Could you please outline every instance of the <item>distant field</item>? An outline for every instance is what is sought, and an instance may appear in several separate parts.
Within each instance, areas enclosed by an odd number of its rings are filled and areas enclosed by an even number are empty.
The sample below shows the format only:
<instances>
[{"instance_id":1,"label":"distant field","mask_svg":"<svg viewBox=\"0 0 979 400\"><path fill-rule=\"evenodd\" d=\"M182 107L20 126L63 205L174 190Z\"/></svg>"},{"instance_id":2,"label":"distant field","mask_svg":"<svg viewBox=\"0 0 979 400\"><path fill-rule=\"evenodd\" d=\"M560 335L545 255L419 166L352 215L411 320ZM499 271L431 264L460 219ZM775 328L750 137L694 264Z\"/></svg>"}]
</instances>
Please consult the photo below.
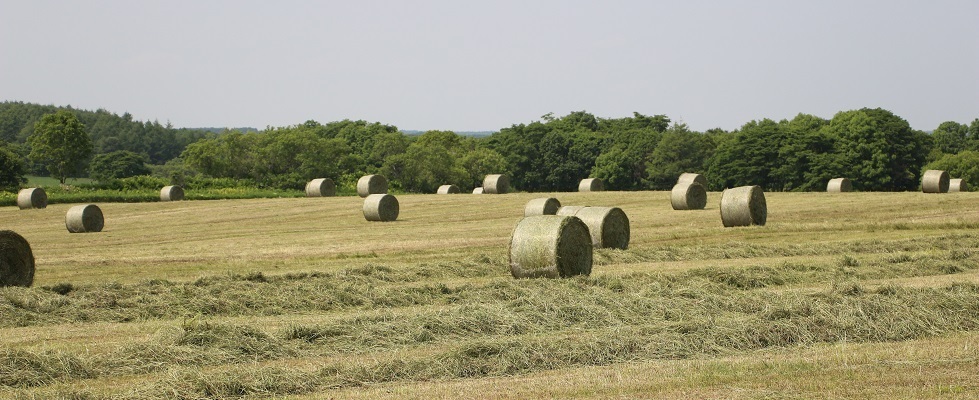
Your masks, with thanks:
<instances>
[{"instance_id":1,"label":"distant field","mask_svg":"<svg viewBox=\"0 0 979 400\"><path fill-rule=\"evenodd\" d=\"M17 231L31 243L38 264L34 288L0 288L0 397L9 398L386 398L829 398L973 398L979 395L979 221L979 193L928 195L920 193L767 193L769 215L766 227L722 228L718 211L719 193L710 193L707 211L672 211L667 192L550 193L566 205L615 205L630 216L633 237L629 250L597 250L591 277L559 280L514 280L507 269L506 243L528 200L549 194L469 195L399 195L401 214L397 223L365 222L359 197L298 198L102 204L106 230L92 234L68 234L63 219L70 204L55 204L39 211L0 206L0 228Z\"/></svg>"}]
</instances>

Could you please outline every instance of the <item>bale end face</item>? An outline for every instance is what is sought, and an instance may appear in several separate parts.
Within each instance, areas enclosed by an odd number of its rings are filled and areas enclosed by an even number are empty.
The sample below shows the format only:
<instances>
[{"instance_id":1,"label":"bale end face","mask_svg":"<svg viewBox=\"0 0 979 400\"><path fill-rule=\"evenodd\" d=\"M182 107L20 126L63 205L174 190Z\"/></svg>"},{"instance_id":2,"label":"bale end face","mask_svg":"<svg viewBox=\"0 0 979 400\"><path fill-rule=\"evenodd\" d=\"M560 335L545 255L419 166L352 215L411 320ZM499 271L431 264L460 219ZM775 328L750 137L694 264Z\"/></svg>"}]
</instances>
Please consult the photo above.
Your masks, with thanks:
<instances>
[{"instance_id":1,"label":"bale end face","mask_svg":"<svg viewBox=\"0 0 979 400\"><path fill-rule=\"evenodd\" d=\"M387 222L394 221L398 218L399 212L399 203L395 196L387 194L371 194L364 199L363 211L365 219L369 221L382 222Z\"/></svg>"},{"instance_id":2,"label":"bale end face","mask_svg":"<svg viewBox=\"0 0 979 400\"><path fill-rule=\"evenodd\" d=\"M528 202L525 207L525 217L540 215L556 215L561 206L560 201L555 198L536 198L538 199L533 199Z\"/></svg>"},{"instance_id":3,"label":"bale end face","mask_svg":"<svg viewBox=\"0 0 979 400\"><path fill-rule=\"evenodd\" d=\"M48 201L45 191L41 188L26 188L18 191L17 202L18 207L22 210L35 208L36 209L41 209L46 208Z\"/></svg>"},{"instance_id":4,"label":"bale end face","mask_svg":"<svg viewBox=\"0 0 979 400\"><path fill-rule=\"evenodd\" d=\"M598 178L587 178L580 181L578 189L579 192L591 192L604 191L604 185L602 180Z\"/></svg>"},{"instance_id":5,"label":"bale end face","mask_svg":"<svg viewBox=\"0 0 979 400\"><path fill-rule=\"evenodd\" d=\"M17 286L30 287L33 283L35 271L35 262L33 254L29 244L22 236L12 231L4 230L0 232L0 287L5 286Z\"/></svg>"},{"instance_id":6,"label":"bale end face","mask_svg":"<svg viewBox=\"0 0 979 400\"><path fill-rule=\"evenodd\" d=\"M307 183L305 190L307 197L330 197L335 196L336 192L335 184L333 180L328 178L317 178L319 179L314 179Z\"/></svg>"},{"instance_id":7,"label":"bale end face","mask_svg":"<svg viewBox=\"0 0 979 400\"><path fill-rule=\"evenodd\" d=\"M701 210L706 207L707 199L707 193L705 187L693 181L687 181L689 182L679 183L674 186L671 191L671 205L674 210Z\"/></svg>"},{"instance_id":8,"label":"bale end face","mask_svg":"<svg viewBox=\"0 0 979 400\"><path fill-rule=\"evenodd\" d=\"M184 199L184 192L181 186L175 185L167 186L161 189L160 197L161 201L180 201Z\"/></svg>"},{"instance_id":9,"label":"bale end face","mask_svg":"<svg viewBox=\"0 0 979 400\"><path fill-rule=\"evenodd\" d=\"M588 228L581 220L573 216L542 215L527 217L519 221L512 233L508 248L511 273L515 278L535 278L542 277L549 278L570 277L578 275L589 275L592 269L593 253Z\"/></svg>"},{"instance_id":10,"label":"bale end face","mask_svg":"<svg viewBox=\"0 0 979 400\"><path fill-rule=\"evenodd\" d=\"M483 183L483 194L504 194L509 192L510 188L509 178L505 175L499 174L494 174L485 176Z\"/></svg>"},{"instance_id":11,"label":"bale end face","mask_svg":"<svg viewBox=\"0 0 979 400\"><path fill-rule=\"evenodd\" d=\"M455 185L450 184L448 185L443 185L438 188L437 193L438 194L457 194L461 192L460 188L459 187Z\"/></svg>"},{"instance_id":12,"label":"bale end face","mask_svg":"<svg viewBox=\"0 0 979 400\"><path fill-rule=\"evenodd\" d=\"M721 197L720 207L722 222L725 227L744 226L756 225L763 226L767 220L767 205L765 200L764 193L760 186L744 186L724 190Z\"/></svg>"},{"instance_id":13,"label":"bale end face","mask_svg":"<svg viewBox=\"0 0 979 400\"><path fill-rule=\"evenodd\" d=\"M373 194L386 194L388 190L388 183L385 177L381 175L367 175L359 178L357 185L357 192L360 197L367 197Z\"/></svg>"},{"instance_id":14,"label":"bale end face","mask_svg":"<svg viewBox=\"0 0 979 400\"><path fill-rule=\"evenodd\" d=\"M947 172L942 170L928 170L923 174L921 183L922 191L925 193L947 193L949 189L950 180Z\"/></svg>"},{"instance_id":15,"label":"bale end face","mask_svg":"<svg viewBox=\"0 0 979 400\"><path fill-rule=\"evenodd\" d=\"M104 217L100 208L94 204L71 206L66 215L66 227L69 232L74 233L100 232L104 226Z\"/></svg>"}]
</instances>

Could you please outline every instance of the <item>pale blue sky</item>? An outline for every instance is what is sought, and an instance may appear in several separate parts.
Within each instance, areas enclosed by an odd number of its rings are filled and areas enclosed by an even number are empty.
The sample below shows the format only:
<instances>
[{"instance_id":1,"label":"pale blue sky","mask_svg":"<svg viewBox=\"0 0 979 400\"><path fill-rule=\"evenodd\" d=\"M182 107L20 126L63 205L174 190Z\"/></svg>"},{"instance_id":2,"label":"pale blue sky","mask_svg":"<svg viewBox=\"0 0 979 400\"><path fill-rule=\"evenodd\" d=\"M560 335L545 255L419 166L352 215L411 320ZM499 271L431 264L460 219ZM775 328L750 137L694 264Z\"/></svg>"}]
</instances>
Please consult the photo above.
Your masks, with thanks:
<instances>
[{"instance_id":1,"label":"pale blue sky","mask_svg":"<svg viewBox=\"0 0 979 400\"><path fill-rule=\"evenodd\" d=\"M170 121L177 127L250 126L259 128L297 124L310 119L326 122L350 118L394 124L403 129L497 130L515 123L528 123L551 111L559 116L582 109L601 117L664 114L697 130L713 128L735 129L754 118L789 119L801 111L830 119L836 111L879 106L906 118L915 129L931 130L946 119L967 123L979 115L979 0L899 1L474 1L452 0L384 1L46 1L0 0L0 99L129 112L138 120Z\"/></svg>"}]
</instances>

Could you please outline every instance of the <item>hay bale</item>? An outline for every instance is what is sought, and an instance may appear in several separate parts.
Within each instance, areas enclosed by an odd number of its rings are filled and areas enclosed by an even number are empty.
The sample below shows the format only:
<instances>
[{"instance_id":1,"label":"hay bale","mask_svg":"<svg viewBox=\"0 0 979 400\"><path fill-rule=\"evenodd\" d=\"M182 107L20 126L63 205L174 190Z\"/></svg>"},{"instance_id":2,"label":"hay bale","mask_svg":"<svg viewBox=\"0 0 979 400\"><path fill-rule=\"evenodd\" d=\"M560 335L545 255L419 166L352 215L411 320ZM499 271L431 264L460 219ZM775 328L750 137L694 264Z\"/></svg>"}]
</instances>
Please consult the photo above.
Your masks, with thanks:
<instances>
[{"instance_id":1,"label":"hay bale","mask_svg":"<svg viewBox=\"0 0 979 400\"><path fill-rule=\"evenodd\" d=\"M518 222L512 233L508 248L510 269L514 278L531 278L544 277L548 278L569 277L580 275L589 275L592 268L593 254L588 228L579 218L572 216L540 215L527 217Z\"/></svg>"},{"instance_id":2,"label":"hay bale","mask_svg":"<svg viewBox=\"0 0 979 400\"><path fill-rule=\"evenodd\" d=\"M336 195L336 186L333 180L328 178L317 178L319 179L314 179L308 182L305 188L306 197L331 197Z\"/></svg>"},{"instance_id":3,"label":"hay bale","mask_svg":"<svg viewBox=\"0 0 979 400\"><path fill-rule=\"evenodd\" d=\"M962 179L949 179L949 192L968 192L967 182Z\"/></svg>"},{"instance_id":4,"label":"hay bale","mask_svg":"<svg viewBox=\"0 0 979 400\"><path fill-rule=\"evenodd\" d=\"M33 283L35 271L35 263L33 254L29 243L20 235L12 231L4 230L0 232L0 287L5 286L17 286L30 287Z\"/></svg>"},{"instance_id":5,"label":"hay bale","mask_svg":"<svg viewBox=\"0 0 979 400\"><path fill-rule=\"evenodd\" d=\"M367 197L373 194L385 194L388 190L388 183L385 177L381 175L367 175L359 178L357 185L357 192L360 197Z\"/></svg>"},{"instance_id":6,"label":"hay bale","mask_svg":"<svg viewBox=\"0 0 979 400\"><path fill-rule=\"evenodd\" d=\"M525 217L540 215L556 215L557 212L561 207L560 201L555 198L537 198L529 201L525 207Z\"/></svg>"},{"instance_id":7,"label":"hay bale","mask_svg":"<svg viewBox=\"0 0 979 400\"><path fill-rule=\"evenodd\" d=\"M672 188L671 197L672 208L675 210L701 210L705 208L707 201L707 193L704 186L694 181L689 181L677 184Z\"/></svg>"},{"instance_id":8,"label":"hay bale","mask_svg":"<svg viewBox=\"0 0 979 400\"><path fill-rule=\"evenodd\" d=\"M925 193L947 193L949 190L949 176L947 172L942 170L928 170L923 174L921 183L922 191Z\"/></svg>"},{"instance_id":9,"label":"hay bale","mask_svg":"<svg viewBox=\"0 0 979 400\"><path fill-rule=\"evenodd\" d=\"M604 186L603 181L599 178L589 178L585 179L582 179L579 184L578 189L579 192L591 192L604 191Z\"/></svg>"},{"instance_id":10,"label":"hay bale","mask_svg":"<svg viewBox=\"0 0 979 400\"><path fill-rule=\"evenodd\" d=\"M459 187L455 185L450 184L448 185L442 185L438 188L437 193L438 194L456 194L461 193L461 191Z\"/></svg>"},{"instance_id":11,"label":"hay bale","mask_svg":"<svg viewBox=\"0 0 979 400\"><path fill-rule=\"evenodd\" d=\"M17 204L20 209L29 209L33 208L42 209L47 207L47 199L46 192L41 188L27 188L19 190L17 198Z\"/></svg>"},{"instance_id":12,"label":"hay bale","mask_svg":"<svg viewBox=\"0 0 979 400\"><path fill-rule=\"evenodd\" d=\"M483 192L484 192L482 187L476 187L475 189L474 187L472 194L483 194Z\"/></svg>"},{"instance_id":13,"label":"hay bale","mask_svg":"<svg viewBox=\"0 0 979 400\"><path fill-rule=\"evenodd\" d=\"M103 214L100 208L93 204L88 204L71 207L66 214L66 226L69 232L73 233L100 232L104 226L104 219Z\"/></svg>"},{"instance_id":14,"label":"hay bale","mask_svg":"<svg viewBox=\"0 0 979 400\"><path fill-rule=\"evenodd\" d=\"M757 225L764 226L767 219L767 207L763 189L759 186L744 186L724 190L721 196L720 209L723 226L727 227Z\"/></svg>"},{"instance_id":15,"label":"hay bale","mask_svg":"<svg viewBox=\"0 0 979 400\"><path fill-rule=\"evenodd\" d=\"M184 192L181 186L177 185L173 185L169 186L166 186L161 189L160 196L160 201L180 201L184 199Z\"/></svg>"},{"instance_id":16,"label":"hay bale","mask_svg":"<svg viewBox=\"0 0 979 400\"><path fill-rule=\"evenodd\" d=\"M707 181L705 177L701 174L693 173L681 173L677 180L677 184L694 182L699 184L706 188L707 186Z\"/></svg>"},{"instance_id":17,"label":"hay bale","mask_svg":"<svg viewBox=\"0 0 979 400\"><path fill-rule=\"evenodd\" d=\"M365 198L363 208L364 217L369 221L378 221L382 222L395 221L399 214L399 203L395 196L387 194L371 194Z\"/></svg>"},{"instance_id":18,"label":"hay bale","mask_svg":"<svg viewBox=\"0 0 979 400\"><path fill-rule=\"evenodd\" d=\"M827 192L837 193L844 192L852 192L852 184L850 180L846 178L834 178L829 181L827 185Z\"/></svg>"},{"instance_id":19,"label":"hay bale","mask_svg":"<svg viewBox=\"0 0 979 400\"><path fill-rule=\"evenodd\" d=\"M630 226L628 217L620 208L616 207L565 206L559 209L557 215L564 216L575 216L582 220L589 229L593 246L600 248L606 248L627 249L630 239Z\"/></svg>"},{"instance_id":20,"label":"hay bale","mask_svg":"<svg viewBox=\"0 0 979 400\"><path fill-rule=\"evenodd\" d=\"M494 174L485 176L482 187L484 194L503 194L508 193L510 188L509 179L506 175L498 174Z\"/></svg>"}]
</instances>

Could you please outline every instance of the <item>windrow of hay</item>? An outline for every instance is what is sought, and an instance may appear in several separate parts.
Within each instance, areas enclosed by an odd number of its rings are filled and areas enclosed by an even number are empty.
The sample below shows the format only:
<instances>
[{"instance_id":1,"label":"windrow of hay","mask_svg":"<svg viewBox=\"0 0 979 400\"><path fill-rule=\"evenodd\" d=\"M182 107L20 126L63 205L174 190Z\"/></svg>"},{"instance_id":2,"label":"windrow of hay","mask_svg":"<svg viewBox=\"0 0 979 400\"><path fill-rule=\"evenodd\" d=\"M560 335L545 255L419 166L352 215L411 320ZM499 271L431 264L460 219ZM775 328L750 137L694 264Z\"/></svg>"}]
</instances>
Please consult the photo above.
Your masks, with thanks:
<instances>
[{"instance_id":1,"label":"windrow of hay","mask_svg":"<svg viewBox=\"0 0 979 400\"><path fill-rule=\"evenodd\" d=\"M923 174L921 183L922 191L925 193L947 193L949 190L950 180L947 172L943 170L928 170Z\"/></svg>"},{"instance_id":2,"label":"windrow of hay","mask_svg":"<svg viewBox=\"0 0 979 400\"><path fill-rule=\"evenodd\" d=\"M707 181L704 175L696 173L681 173L677 180L677 184L688 183L692 182L697 183L701 185L705 188L708 186Z\"/></svg>"},{"instance_id":3,"label":"windrow of hay","mask_svg":"<svg viewBox=\"0 0 979 400\"><path fill-rule=\"evenodd\" d=\"M180 201L184 199L184 192L181 186L177 185L173 185L169 186L166 186L161 189L160 196L160 200L165 202L168 201Z\"/></svg>"},{"instance_id":4,"label":"windrow of hay","mask_svg":"<svg viewBox=\"0 0 979 400\"><path fill-rule=\"evenodd\" d=\"M701 210L705 208L707 201L707 193L704 186L694 181L687 181L689 182L679 183L674 186L671 191L671 203L674 210Z\"/></svg>"},{"instance_id":5,"label":"windrow of hay","mask_svg":"<svg viewBox=\"0 0 979 400\"><path fill-rule=\"evenodd\" d=\"M477 187L473 189L472 194L483 194L483 188L481 187Z\"/></svg>"},{"instance_id":6,"label":"windrow of hay","mask_svg":"<svg viewBox=\"0 0 979 400\"><path fill-rule=\"evenodd\" d=\"M45 191L41 188L26 188L20 190L17 197L17 205L21 210L34 208L41 209L46 208L47 204L47 196Z\"/></svg>"},{"instance_id":7,"label":"windrow of hay","mask_svg":"<svg viewBox=\"0 0 979 400\"><path fill-rule=\"evenodd\" d=\"M744 186L724 190L721 197L720 207L722 222L724 227L757 225L764 226L767 219L767 206L763 190L760 186L755 185L753 186Z\"/></svg>"},{"instance_id":8,"label":"windrow of hay","mask_svg":"<svg viewBox=\"0 0 979 400\"><path fill-rule=\"evenodd\" d=\"M367 197L373 194L386 194L388 190L388 183L386 178L381 175L365 175L358 180L357 187L357 192L360 197Z\"/></svg>"},{"instance_id":9,"label":"windrow of hay","mask_svg":"<svg viewBox=\"0 0 979 400\"><path fill-rule=\"evenodd\" d=\"M558 210L557 215L575 216L582 220L589 229L593 246L601 248L627 249L631 236L629 220L626 214L618 207L565 206Z\"/></svg>"},{"instance_id":10,"label":"windrow of hay","mask_svg":"<svg viewBox=\"0 0 979 400\"><path fill-rule=\"evenodd\" d=\"M585 179L582 179L579 184L578 189L579 192L591 192L604 191L604 186L603 181L599 178L589 178Z\"/></svg>"},{"instance_id":11,"label":"windrow of hay","mask_svg":"<svg viewBox=\"0 0 979 400\"><path fill-rule=\"evenodd\" d=\"M0 232L0 287L5 286L17 286L30 287L33 283L35 271L35 266L34 257L30 246L26 239L12 231L4 230Z\"/></svg>"},{"instance_id":12,"label":"windrow of hay","mask_svg":"<svg viewBox=\"0 0 979 400\"><path fill-rule=\"evenodd\" d=\"M366 220L371 221L387 222L396 220L399 214L399 202L395 196L387 194L371 194L365 198L363 208L364 216Z\"/></svg>"},{"instance_id":13,"label":"windrow of hay","mask_svg":"<svg viewBox=\"0 0 979 400\"><path fill-rule=\"evenodd\" d=\"M456 194L461 193L461 191L459 187L455 185L449 184L447 185L443 185L438 188L437 193L438 194Z\"/></svg>"},{"instance_id":14,"label":"windrow of hay","mask_svg":"<svg viewBox=\"0 0 979 400\"><path fill-rule=\"evenodd\" d=\"M100 232L104 226L104 217L100 208L92 203L85 205L80 205L71 207L66 214L66 226L68 231L72 233Z\"/></svg>"},{"instance_id":15,"label":"windrow of hay","mask_svg":"<svg viewBox=\"0 0 979 400\"><path fill-rule=\"evenodd\" d=\"M852 192L852 182L847 178L834 178L829 181L827 185L827 192L835 193L846 192Z\"/></svg>"},{"instance_id":16,"label":"windrow of hay","mask_svg":"<svg viewBox=\"0 0 979 400\"><path fill-rule=\"evenodd\" d=\"M593 253L588 227L578 218L573 216L539 215L527 217L519 221L512 233L508 248L510 271L515 278L531 278L544 277L548 278L569 277L577 275L589 275L592 269Z\"/></svg>"},{"instance_id":17,"label":"windrow of hay","mask_svg":"<svg viewBox=\"0 0 979 400\"><path fill-rule=\"evenodd\" d=\"M484 194L504 194L509 192L510 188L509 178L505 175L499 174L492 174L485 177L482 185Z\"/></svg>"},{"instance_id":18,"label":"windrow of hay","mask_svg":"<svg viewBox=\"0 0 979 400\"><path fill-rule=\"evenodd\" d=\"M963 179L949 179L949 192L968 192L968 187L966 181Z\"/></svg>"},{"instance_id":19,"label":"windrow of hay","mask_svg":"<svg viewBox=\"0 0 979 400\"><path fill-rule=\"evenodd\" d=\"M334 181L329 178L317 178L319 179L314 179L306 184L305 191L307 197L331 197L336 195L336 186Z\"/></svg>"},{"instance_id":20,"label":"windrow of hay","mask_svg":"<svg viewBox=\"0 0 979 400\"><path fill-rule=\"evenodd\" d=\"M559 200L555 198L537 198L529 201L525 207L525 217L540 215L556 215L557 211L561 208L561 204Z\"/></svg>"}]
</instances>

